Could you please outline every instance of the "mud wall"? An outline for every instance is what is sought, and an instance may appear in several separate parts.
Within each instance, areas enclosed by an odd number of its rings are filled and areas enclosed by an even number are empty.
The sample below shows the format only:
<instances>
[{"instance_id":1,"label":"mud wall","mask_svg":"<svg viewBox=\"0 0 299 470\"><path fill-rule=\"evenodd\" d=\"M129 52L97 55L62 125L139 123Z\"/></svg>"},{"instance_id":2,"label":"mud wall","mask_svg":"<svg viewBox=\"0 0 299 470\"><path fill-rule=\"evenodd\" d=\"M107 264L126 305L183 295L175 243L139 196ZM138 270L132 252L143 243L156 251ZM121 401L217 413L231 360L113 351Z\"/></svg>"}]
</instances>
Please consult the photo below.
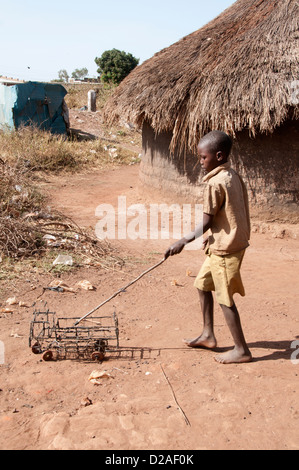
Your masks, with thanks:
<instances>
[{"instance_id":1,"label":"mud wall","mask_svg":"<svg viewBox=\"0 0 299 470\"><path fill-rule=\"evenodd\" d=\"M251 138L246 130L237 134L234 143L231 158L232 165L242 176L247 185L251 207L253 214L278 220L287 218L290 216L299 221L298 205L299 197L299 140L298 121L287 121L271 135L264 134ZM195 200L201 202L203 192L202 173L197 157L191 154L183 156L176 153L173 157L169 155L169 147L172 136L171 131L156 135L150 125L145 123L143 127L143 149L140 173L140 179L143 185L156 188L164 192L176 194L180 198L182 197L190 202Z\"/></svg>"},{"instance_id":2,"label":"mud wall","mask_svg":"<svg viewBox=\"0 0 299 470\"><path fill-rule=\"evenodd\" d=\"M251 203L251 205L262 213L267 212L275 218L279 218L283 214L289 214L293 217L299 218L298 204L299 200L299 140L298 121L287 121L272 134L266 135L264 134L251 138L246 130L237 134L234 144L231 157L232 165L242 176L247 186Z\"/></svg>"},{"instance_id":3,"label":"mud wall","mask_svg":"<svg viewBox=\"0 0 299 470\"><path fill-rule=\"evenodd\" d=\"M169 148L172 137L172 132L167 132L156 135L150 125L146 123L143 125L142 140L143 148L141 165L140 170L140 180L146 186L153 187L162 191L171 193L187 199L201 199L203 189L201 169L198 160L194 155L190 154L183 156L176 153L174 156L170 156Z\"/></svg>"}]
</instances>

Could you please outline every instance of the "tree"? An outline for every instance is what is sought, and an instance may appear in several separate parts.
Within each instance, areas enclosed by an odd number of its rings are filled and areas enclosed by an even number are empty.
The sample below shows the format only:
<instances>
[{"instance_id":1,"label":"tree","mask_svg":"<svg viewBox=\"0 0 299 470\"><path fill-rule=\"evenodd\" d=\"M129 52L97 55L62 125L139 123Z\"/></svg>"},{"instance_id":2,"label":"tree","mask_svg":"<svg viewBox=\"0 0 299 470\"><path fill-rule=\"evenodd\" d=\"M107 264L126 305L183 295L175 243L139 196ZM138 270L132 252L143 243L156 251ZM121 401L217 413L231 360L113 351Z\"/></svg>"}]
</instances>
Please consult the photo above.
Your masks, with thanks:
<instances>
[{"instance_id":1,"label":"tree","mask_svg":"<svg viewBox=\"0 0 299 470\"><path fill-rule=\"evenodd\" d=\"M69 78L69 76L66 70L64 69L62 69L58 71L58 76L60 81L67 82L68 82Z\"/></svg>"},{"instance_id":2,"label":"tree","mask_svg":"<svg viewBox=\"0 0 299 470\"><path fill-rule=\"evenodd\" d=\"M82 79L88 75L88 69L84 67L80 69L76 68L72 73L72 78L80 80L81 79Z\"/></svg>"},{"instance_id":3,"label":"tree","mask_svg":"<svg viewBox=\"0 0 299 470\"><path fill-rule=\"evenodd\" d=\"M101 81L111 83L118 85L139 63L139 59L135 58L131 53L127 53L116 49L112 49L104 52L100 58L96 57L95 62L98 66L97 72L101 75Z\"/></svg>"}]
</instances>

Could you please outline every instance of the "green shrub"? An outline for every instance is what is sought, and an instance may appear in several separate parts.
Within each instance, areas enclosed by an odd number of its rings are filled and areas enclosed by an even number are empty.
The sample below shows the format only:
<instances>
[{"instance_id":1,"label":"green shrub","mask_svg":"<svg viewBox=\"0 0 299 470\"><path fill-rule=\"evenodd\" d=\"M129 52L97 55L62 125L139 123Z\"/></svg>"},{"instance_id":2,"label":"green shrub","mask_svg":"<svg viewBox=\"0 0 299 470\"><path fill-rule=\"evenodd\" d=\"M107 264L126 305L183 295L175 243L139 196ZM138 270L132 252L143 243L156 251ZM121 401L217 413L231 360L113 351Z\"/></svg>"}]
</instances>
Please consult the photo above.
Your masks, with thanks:
<instances>
[{"instance_id":1,"label":"green shrub","mask_svg":"<svg viewBox=\"0 0 299 470\"><path fill-rule=\"evenodd\" d=\"M138 65L139 59L135 58L131 53L127 53L116 49L112 49L104 52L100 58L96 57L95 61L98 66L97 72L101 75L101 79L103 82L116 84L117 85Z\"/></svg>"}]
</instances>

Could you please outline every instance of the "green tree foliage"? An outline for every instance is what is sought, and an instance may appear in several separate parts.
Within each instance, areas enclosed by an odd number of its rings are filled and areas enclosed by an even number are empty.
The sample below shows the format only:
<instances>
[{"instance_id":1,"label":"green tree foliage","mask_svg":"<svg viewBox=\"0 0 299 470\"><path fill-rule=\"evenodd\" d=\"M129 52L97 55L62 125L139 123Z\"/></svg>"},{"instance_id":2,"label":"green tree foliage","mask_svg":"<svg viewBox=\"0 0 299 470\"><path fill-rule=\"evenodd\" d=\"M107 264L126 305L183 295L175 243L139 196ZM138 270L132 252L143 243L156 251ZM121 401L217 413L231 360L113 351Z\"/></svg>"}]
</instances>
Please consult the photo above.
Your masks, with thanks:
<instances>
[{"instance_id":1,"label":"green tree foliage","mask_svg":"<svg viewBox=\"0 0 299 470\"><path fill-rule=\"evenodd\" d=\"M88 69L84 67L80 69L76 68L72 73L72 78L80 80L81 79L82 79L88 75Z\"/></svg>"},{"instance_id":2,"label":"green tree foliage","mask_svg":"<svg viewBox=\"0 0 299 470\"><path fill-rule=\"evenodd\" d=\"M58 73L59 81L66 82L68 82L69 78L68 72L64 69L62 69L58 71Z\"/></svg>"},{"instance_id":3,"label":"green tree foliage","mask_svg":"<svg viewBox=\"0 0 299 470\"><path fill-rule=\"evenodd\" d=\"M112 49L104 52L100 58L96 57L95 62L98 67L97 71L100 75L103 82L116 84L117 85L138 65L139 59L135 58L131 53L127 53L116 49Z\"/></svg>"}]
</instances>

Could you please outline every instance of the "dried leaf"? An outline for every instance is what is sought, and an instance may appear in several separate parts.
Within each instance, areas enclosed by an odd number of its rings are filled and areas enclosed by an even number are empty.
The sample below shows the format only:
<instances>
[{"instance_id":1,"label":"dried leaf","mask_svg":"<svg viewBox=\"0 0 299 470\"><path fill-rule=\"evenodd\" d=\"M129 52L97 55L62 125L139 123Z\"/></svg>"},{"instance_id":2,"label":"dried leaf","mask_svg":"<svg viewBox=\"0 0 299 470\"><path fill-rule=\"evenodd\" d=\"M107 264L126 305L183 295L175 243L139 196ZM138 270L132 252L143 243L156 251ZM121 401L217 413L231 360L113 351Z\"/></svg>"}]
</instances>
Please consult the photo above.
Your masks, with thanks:
<instances>
[{"instance_id":1,"label":"dried leaf","mask_svg":"<svg viewBox=\"0 0 299 470\"><path fill-rule=\"evenodd\" d=\"M52 281L49 286L54 288L59 287L63 288L64 291L69 292L76 292L76 290L75 289L68 286L67 284L60 280L55 279L55 280Z\"/></svg>"},{"instance_id":2,"label":"dried leaf","mask_svg":"<svg viewBox=\"0 0 299 470\"><path fill-rule=\"evenodd\" d=\"M0 313L14 313L14 311L10 308L2 308L0 311Z\"/></svg>"},{"instance_id":3,"label":"dried leaf","mask_svg":"<svg viewBox=\"0 0 299 470\"><path fill-rule=\"evenodd\" d=\"M83 281L79 281L76 285L80 288L84 290L95 290L95 287L87 280L81 280Z\"/></svg>"},{"instance_id":4,"label":"dried leaf","mask_svg":"<svg viewBox=\"0 0 299 470\"><path fill-rule=\"evenodd\" d=\"M19 303L19 307L21 307L30 308L30 304L29 306L28 303L20 301Z\"/></svg>"},{"instance_id":5,"label":"dried leaf","mask_svg":"<svg viewBox=\"0 0 299 470\"><path fill-rule=\"evenodd\" d=\"M18 304L18 301L17 301L16 297L13 297L9 298L6 300L6 304L9 305L14 305Z\"/></svg>"},{"instance_id":6,"label":"dried leaf","mask_svg":"<svg viewBox=\"0 0 299 470\"><path fill-rule=\"evenodd\" d=\"M90 375L88 380L93 384L96 385L101 385L102 383L100 379L107 379L113 376L106 371L100 371L94 370Z\"/></svg>"}]
</instances>

